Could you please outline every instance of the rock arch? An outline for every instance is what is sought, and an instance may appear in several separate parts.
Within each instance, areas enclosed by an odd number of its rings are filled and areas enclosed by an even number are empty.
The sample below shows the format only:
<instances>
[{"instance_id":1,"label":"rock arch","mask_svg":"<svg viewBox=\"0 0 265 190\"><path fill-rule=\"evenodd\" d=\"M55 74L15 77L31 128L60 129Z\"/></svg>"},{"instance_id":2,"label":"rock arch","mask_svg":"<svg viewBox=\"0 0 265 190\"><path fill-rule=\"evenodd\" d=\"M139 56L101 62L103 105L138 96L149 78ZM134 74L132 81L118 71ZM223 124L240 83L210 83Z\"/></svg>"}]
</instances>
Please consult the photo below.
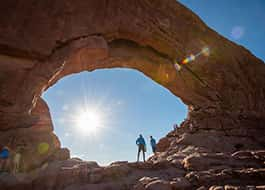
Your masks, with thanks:
<instances>
[{"instance_id":1,"label":"rock arch","mask_svg":"<svg viewBox=\"0 0 265 190\"><path fill-rule=\"evenodd\" d=\"M182 125L179 133L190 132L178 143L191 144L205 148L209 144L213 143L213 151L232 151L236 149L229 143L244 144L244 148L252 148L256 149L264 147L265 97L265 67L263 62L254 56L246 49L227 40L208 27L192 12L174 0L119 0L111 1L107 0L87 1L78 0L74 1L55 0L49 1L27 1L12 0L1 3L0 11L0 126L1 144L10 144L10 133L18 139L26 135L32 144L44 141L50 142L51 150L50 154L39 158L40 162L31 164L28 168L35 167L44 161L52 157L60 157L60 143L52 131L52 125L49 120L49 111L44 101L39 98L42 92L65 75L86 70L90 71L102 68L125 67L139 70L149 77L169 90L189 106L189 114L187 119ZM189 67L201 77L208 85L203 84L186 70L178 72L174 69L174 61L180 61L189 54L200 51L205 46L210 47L211 53L209 57L201 57L195 60ZM160 150L166 150L170 148L170 133L169 137L161 141ZM196 135L200 138L200 142L192 140ZM67 157L67 153L62 155L62 159ZM33 151L26 154L35 155Z\"/></svg>"}]
</instances>

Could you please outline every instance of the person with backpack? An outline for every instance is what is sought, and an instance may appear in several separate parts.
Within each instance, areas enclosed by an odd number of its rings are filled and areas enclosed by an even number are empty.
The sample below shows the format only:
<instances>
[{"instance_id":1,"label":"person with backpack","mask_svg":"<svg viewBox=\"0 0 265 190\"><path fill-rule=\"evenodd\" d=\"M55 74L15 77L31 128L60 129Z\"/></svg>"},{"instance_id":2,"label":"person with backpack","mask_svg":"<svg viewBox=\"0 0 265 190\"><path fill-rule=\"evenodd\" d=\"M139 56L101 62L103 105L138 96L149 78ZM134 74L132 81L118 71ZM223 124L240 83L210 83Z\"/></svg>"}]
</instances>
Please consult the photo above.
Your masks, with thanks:
<instances>
[{"instance_id":1,"label":"person with backpack","mask_svg":"<svg viewBox=\"0 0 265 190\"><path fill-rule=\"evenodd\" d=\"M151 135L150 138L150 142L152 149L153 153L156 154L156 141Z\"/></svg>"},{"instance_id":2,"label":"person with backpack","mask_svg":"<svg viewBox=\"0 0 265 190\"><path fill-rule=\"evenodd\" d=\"M4 146L0 152L0 171L2 172L7 170L7 167L10 155L10 151L8 147L6 146Z\"/></svg>"},{"instance_id":3,"label":"person with backpack","mask_svg":"<svg viewBox=\"0 0 265 190\"><path fill-rule=\"evenodd\" d=\"M143 155L143 160L145 163L145 156L146 148L146 144L144 139L142 135L140 134L136 141L136 145L138 146L138 150L137 161L138 163L139 161L140 152L142 151Z\"/></svg>"}]
</instances>

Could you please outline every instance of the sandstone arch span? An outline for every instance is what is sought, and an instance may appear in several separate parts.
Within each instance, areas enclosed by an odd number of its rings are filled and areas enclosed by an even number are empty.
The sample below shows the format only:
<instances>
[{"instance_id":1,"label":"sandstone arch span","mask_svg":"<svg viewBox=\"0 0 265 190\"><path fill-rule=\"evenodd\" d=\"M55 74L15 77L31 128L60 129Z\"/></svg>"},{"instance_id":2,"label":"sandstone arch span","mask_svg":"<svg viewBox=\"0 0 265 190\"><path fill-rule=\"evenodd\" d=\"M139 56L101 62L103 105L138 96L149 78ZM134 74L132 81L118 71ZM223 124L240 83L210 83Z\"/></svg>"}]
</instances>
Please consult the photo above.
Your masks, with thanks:
<instances>
[{"instance_id":1,"label":"sandstone arch span","mask_svg":"<svg viewBox=\"0 0 265 190\"><path fill-rule=\"evenodd\" d=\"M213 142L213 151L232 151L236 148L230 144L245 144L244 148L252 148L256 149L264 147L265 98L265 68L263 62L251 54L248 50L229 41L218 34L205 25L195 14L174 0L131 0L65 1L61 0L45 1L27 1L11 0L2 3L0 10L0 90L0 111L1 143L10 143L10 135L17 139L27 136L33 144L43 140L51 142L51 154L37 158L41 161L32 165L36 166L59 150L60 144L52 132L52 125L49 120L49 112L45 102L39 98L42 92L62 77L68 74L83 71L103 68L122 67L137 69L163 86L182 99L190 108L188 118L182 125L181 130L192 132L184 138L182 143L205 147ZM174 69L174 62L182 60L186 56L197 51L206 46L212 51L209 57L200 57L190 66L209 86L205 86L185 70L178 72ZM189 141L189 136L199 135L203 140L199 142ZM168 140L161 144L161 151L169 148Z\"/></svg>"}]
</instances>

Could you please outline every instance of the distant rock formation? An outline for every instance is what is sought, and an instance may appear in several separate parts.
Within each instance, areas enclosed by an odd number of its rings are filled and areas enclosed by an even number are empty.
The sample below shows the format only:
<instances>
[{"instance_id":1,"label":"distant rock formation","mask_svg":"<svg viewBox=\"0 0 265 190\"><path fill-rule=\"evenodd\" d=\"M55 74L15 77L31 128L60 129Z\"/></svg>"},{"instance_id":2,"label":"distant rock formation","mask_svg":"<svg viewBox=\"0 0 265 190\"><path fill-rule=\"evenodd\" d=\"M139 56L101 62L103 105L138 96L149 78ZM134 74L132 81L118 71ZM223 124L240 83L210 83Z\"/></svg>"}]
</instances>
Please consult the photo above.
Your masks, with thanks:
<instances>
[{"instance_id":1,"label":"distant rock formation","mask_svg":"<svg viewBox=\"0 0 265 190\"><path fill-rule=\"evenodd\" d=\"M60 189L64 190L79 189L146 189L150 190L161 189L245 189L249 188L265 189L264 185L265 107L265 64L244 48L224 38L208 27L192 12L174 0L96 0L82 0L68 1L62 0L42 1L26 0L28 1L10 0L1 3L0 12L0 145L8 145L13 151L22 146L23 167L20 171L27 172L18 175L0 174L0 189ZM99 167L96 163L92 163L69 159L69 151L61 148L59 140L54 133L48 107L40 95L61 78L69 74L98 69L116 67L132 68L140 71L178 96L189 108L188 117L177 130L171 132L158 143L159 154L150 158L149 162L142 164L120 162L106 167ZM199 57L180 71L176 71L174 64L181 61L187 56L205 47L210 48L210 55ZM196 73L195 77L188 69Z\"/></svg>"}]
</instances>

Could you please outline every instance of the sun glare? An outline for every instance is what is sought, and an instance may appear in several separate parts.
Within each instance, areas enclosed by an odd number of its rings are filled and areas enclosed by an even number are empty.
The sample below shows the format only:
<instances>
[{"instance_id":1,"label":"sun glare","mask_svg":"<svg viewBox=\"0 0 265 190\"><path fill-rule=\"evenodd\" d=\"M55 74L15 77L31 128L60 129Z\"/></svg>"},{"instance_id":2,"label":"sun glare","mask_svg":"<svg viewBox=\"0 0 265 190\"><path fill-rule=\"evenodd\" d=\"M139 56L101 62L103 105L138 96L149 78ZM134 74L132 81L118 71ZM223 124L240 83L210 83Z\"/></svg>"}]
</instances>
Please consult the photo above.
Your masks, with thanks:
<instances>
[{"instance_id":1,"label":"sun glare","mask_svg":"<svg viewBox=\"0 0 265 190\"><path fill-rule=\"evenodd\" d=\"M79 116L77 116L76 123L78 127L81 131L85 133L90 133L86 135L88 135L92 133L94 133L99 130L100 127L102 123L100 115L98 112L90 110L87 110L79 114Z\"/></svg>"}]
</instances>

